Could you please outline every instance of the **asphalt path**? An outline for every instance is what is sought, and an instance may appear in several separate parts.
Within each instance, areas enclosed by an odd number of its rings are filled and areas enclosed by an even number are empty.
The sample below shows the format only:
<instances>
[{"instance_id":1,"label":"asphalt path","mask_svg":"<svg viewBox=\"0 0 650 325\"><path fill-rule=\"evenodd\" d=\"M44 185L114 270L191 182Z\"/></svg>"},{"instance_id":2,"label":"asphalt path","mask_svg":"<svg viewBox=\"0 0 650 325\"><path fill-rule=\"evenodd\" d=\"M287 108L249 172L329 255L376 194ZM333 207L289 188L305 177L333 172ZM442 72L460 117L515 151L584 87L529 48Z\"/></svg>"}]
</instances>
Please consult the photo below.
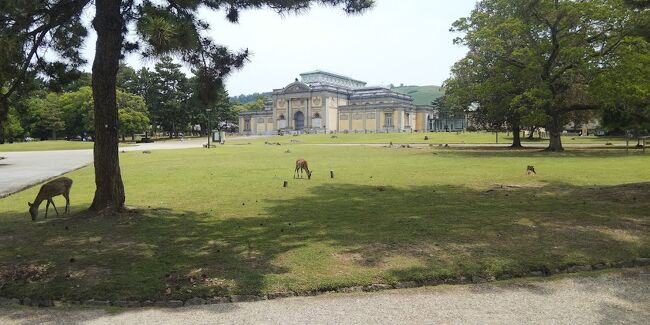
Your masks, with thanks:
<instances>
[{"instance_id":1,"label":"asphalt path","mask_svg":"<svg viewBox=\"0 0 650 325\"><path fill-rule=\"evenodd\" d=\"M7 324L245 324L461 324L650 324L650 267L611 273L566 276L542 281L518 280L513 282L382 291L374 293L342 294L290 298L266 301L185 307L176 309L148 308L115 310L87 309L76 309L0 308L0 323Z\"/></svg>"},{"instance_id":2,"label":"asphalt path","mask_svg":"<svg viewBox=\"0 0 650 325\"><path fill-rule=\"evenodd\" d=\"M83 150L64 150L42 151L10 152L0 152L0 156L5 158L0 161L0 198L1 198L47 180L85 166L93 162L93 154L92 149L85 149ZM123 147L119 150L130 151L158 150L173 149L201 148L206 141L203 139L194 139L186 141L167 141Z\"/></svg>"}]
</instances>

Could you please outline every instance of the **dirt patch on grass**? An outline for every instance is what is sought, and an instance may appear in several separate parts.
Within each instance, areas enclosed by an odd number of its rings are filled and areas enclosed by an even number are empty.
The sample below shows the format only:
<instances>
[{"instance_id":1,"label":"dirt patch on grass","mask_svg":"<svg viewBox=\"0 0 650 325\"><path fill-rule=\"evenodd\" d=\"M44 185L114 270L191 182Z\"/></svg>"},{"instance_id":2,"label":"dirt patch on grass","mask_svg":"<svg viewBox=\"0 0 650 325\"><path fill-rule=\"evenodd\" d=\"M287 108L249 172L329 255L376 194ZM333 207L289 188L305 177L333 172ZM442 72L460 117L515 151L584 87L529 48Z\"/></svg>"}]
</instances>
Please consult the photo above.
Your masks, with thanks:
<instances>
[{"instance_id":1,"label":"dirt patch on grass","mask_svg":"<svg viewBox=\"0 0 650 325\"><path fill-rule=\"evenodd\" d=\"M26 282L37 282L42 280L45 276L51 265L47 264L35 265L37 264L22 264L18 265L0 265L0 289L2 289L6 284L19 281Z\"/></svg>"}]
</instances>

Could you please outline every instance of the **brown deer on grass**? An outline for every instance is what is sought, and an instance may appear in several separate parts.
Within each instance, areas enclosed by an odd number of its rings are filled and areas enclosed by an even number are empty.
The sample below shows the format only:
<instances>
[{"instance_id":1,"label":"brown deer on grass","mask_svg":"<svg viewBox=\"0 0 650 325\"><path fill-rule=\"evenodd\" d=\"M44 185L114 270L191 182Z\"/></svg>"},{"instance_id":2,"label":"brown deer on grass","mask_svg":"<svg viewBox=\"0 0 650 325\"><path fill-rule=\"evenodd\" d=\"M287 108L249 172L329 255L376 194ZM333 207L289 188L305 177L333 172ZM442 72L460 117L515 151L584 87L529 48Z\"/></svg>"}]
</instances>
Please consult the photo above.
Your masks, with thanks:
<instances>
[{"instance_id":1,"label":"brown deer on grass","mask_svg":"<svg viewBox=\"0 0 650 325\"><path fill-rule=\"evenodd\" d=\"M62 195L66 200L66 205L64 214L69 213L70 200L69 197L70 190L73 182L70 178L62 177L61 178L55 179L42 185L33 203L28 202L30 215L31 215L32 221L35 221L38 215L38 209L43 200L47 200L45 215L45 219L47 216L50 203L54 208L58 217L59 213L51 197Z\"/></svg>"},{"instance_id":2,"label":"brown deer on grass","mask_svg":"<svg viewBox=\"0 0 650 325\"><path fill-rule=\"evenodd\" d=\"M311 179L312 171L309 170L307 161L303 159L299 159L296 161L296 165L294 175L294 179L298 175L299 170L300 172L300 173L299 177L302 178L303 170L307 173L308 179Z\"/></svg>"}]
</instances>

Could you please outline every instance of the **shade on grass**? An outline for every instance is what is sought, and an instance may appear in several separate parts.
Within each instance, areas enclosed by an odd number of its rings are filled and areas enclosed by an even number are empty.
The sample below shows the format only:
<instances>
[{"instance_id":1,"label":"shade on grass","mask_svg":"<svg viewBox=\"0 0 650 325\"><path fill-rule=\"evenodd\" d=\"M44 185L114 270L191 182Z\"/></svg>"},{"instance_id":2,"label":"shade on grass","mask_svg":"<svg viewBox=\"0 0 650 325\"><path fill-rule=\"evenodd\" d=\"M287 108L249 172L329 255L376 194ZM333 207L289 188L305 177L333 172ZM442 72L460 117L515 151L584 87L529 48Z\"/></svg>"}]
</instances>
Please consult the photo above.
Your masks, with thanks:
<instances>
[{"instance_id":1,"label":"shade on grass","mask_svg":"<svg viewBox=\"0 0 650 325\"><path fill-rule=\"evenodd\" d=\"M41 266L40 277L6 283L0 290L0 296L81 299L157 299L242 293L261 293L309 290L474 274L486 275L584 263L610 262L650 256L650 194L648 157L639 155L624 156L616 152L584 151L551 154L529 151L448 151L433 149L400 149L356 147L272 146L257 144L224 146L209 150L155 151L149 155L133 152L121 155L128 205L139 208L135 212L118 216L88 216L84 210L91 203L93 192L92 169L86 168L67 175L75 181L71 194L73 216L29 221L26 202L36 195L37 187L0 200L0 266L3 272L16 266ZM311 180L293 180L292 175L296 158L306 158L314 172ZM526 165L535 165L538 177L525 177ZM335 170L336 179L329 179L329 170ZM289 180L289 188L281 187L284 180Z\"/></svg>"}]
</instances>

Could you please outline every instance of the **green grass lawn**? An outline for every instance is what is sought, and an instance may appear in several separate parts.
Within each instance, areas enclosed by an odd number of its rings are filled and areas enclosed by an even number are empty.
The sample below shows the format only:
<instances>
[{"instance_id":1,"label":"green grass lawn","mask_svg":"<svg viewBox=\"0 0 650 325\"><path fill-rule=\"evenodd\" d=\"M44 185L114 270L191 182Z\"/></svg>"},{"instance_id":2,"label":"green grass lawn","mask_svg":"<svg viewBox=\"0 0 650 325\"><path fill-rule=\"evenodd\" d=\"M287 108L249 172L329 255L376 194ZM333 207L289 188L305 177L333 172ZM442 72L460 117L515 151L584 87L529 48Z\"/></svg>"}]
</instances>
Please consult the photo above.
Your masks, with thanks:
<instances>
[{"instance_id":1,"label":"green grass lawn","mask_svg":"<svg viewBox=\"0 0 650 325\"><path fill-rule=\"evenodd\" d=\"M158 299L231 294L301 291L412 280L417 281L459 275L490 275L586 263L611 262L650 256L650 157L637 154L626 156L610 151L571 151L557 155L534 151L403 149L369 147L271 146L256 144L173 151L156 151L148 155L137 152L120 154L128 204L139 210L121 216L89 216L84 210L92 201L94 180L91 167L68 174L75 182L71 192L72 216L43 218L43 208L38 222L30 222L26 202L35 198L37 187L0 200L0 296L78 300L90 298L107 299ZM293 180L294 160L300 157L307 159L314 172L311 180ZM535 165L539 175L527 177L523 174L527 165ZM64 200L58 197L56 204L62 210ZM335 171L336 179L329 179L329 170ZM289 180L289 188L281 187L284 180ZM17 280L5 282L11 275Z\"/></svg>"},{"instance_id":2,"label":"green grass lawn","mask_svg":"<svg viewBox=\"0 0 650 325\"><path fill-rule=\"evenodd\" d=\"M73 141L57 140L49 140L47 141L19 142L0 144L0 152L25 151L39 151L62 150L70 150L93 149L94 143L92 142ZM122 147L132 145L127 143L120 143L119 146Z\"/></svg>"},{"instance_id":3,"label":"green grass lawn","mask_svg":"<svg viewBox=\"0 0 650 325\"><path fill-rule=\"evenodd\" d=\"M496 144L496 134L487 132L432 132L428 133L374 133L370 134L356 133L351 133L345 134L341 133L333 135L327 134L307 134L296 136L276 136L253 139L232 140L236 143L247 142L256 143L262 143L266 141L273 142L289 143L292 140L307 144L342 144L346 143L361 144L386 143L392 142L396 144L401 143L430 144ZM561 138L564 145L577 144L587 144L600 145L604 146L608 143L617 144L625 144L625 139L622 137L600 137L590 136L584 137L570 136L566 136ZM512 135L507 133L499 133L499 144L508 144L512 143ZM529 140L526 138L522 138L523 145L533 143L548 144L548 139L537 139ZM633 146L637 143L632 141L629 145ZM424 140L425 135L429 140Z\"/></svg>"},{"instance_id":4,"label":"green grass lawn","mask_svg":"<svg viewBox=\"0 0 650 325\"><path fill-rule=\"evenodd\" d=\"M93 149L93 142L72 141L58 140L52 140L50 141L19 142L0 144L0 152L23 151L34 151L57 150L66 150L89 149Z\"/></svg>"}]
</instances>

